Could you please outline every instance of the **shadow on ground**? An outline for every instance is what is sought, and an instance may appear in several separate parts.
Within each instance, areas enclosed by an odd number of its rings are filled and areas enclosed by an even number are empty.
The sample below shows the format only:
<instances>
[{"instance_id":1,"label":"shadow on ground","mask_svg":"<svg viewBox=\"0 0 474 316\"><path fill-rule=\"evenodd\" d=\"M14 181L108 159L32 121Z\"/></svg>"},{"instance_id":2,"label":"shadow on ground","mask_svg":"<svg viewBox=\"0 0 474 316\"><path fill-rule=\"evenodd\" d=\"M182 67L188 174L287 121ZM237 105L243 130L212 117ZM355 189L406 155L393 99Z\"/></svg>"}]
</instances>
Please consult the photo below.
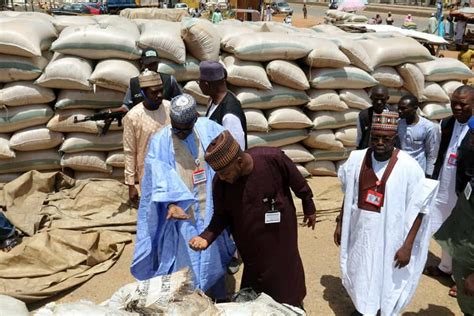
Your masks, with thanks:
<instances>
[{"instance_id":1,"label":"shadow on ground","mask_svg":"<svg viewBox=\"0 0 474 316\"><path fill-rule=\"evenodd\" d=\"M401 315L406 316L453 316L455 315L449 308L442 306L431 304L429 304L427 309L422 309L417 312L410 312L404 313Z\"/></svg>"},{"instance_id":2,"label":"shadow on ground","mask_svg":"<svg viewBox=\"0 0 474 316\"><path fill-rule=\"evenodd\" d=\"M435 280L441 284L447 287L446 292L447 293L449 288L453 286L455 283L451 278L444 276L432 276L426 275L426 276ZM438 266L440 262L440 258L432 253L433 252L429 251L426 266ZM446 314L447 315L452 315L450 314ZM444 315L444 314L440 314L440 315Z\"/></svg>"},{"instance_id":3,"label":"shadow on ground","mask_svg":"<svg viewBox=\"0 0 474 316\"><path fill-rule=\"evenodd\" d=\"M323 295L324 300L328 302L330 307L336 316L346 316L353 312L354 308L351 300L343 286L340 278L330 275L322 275L320 282L324 288Z\"/></svg>"}]
</instances>

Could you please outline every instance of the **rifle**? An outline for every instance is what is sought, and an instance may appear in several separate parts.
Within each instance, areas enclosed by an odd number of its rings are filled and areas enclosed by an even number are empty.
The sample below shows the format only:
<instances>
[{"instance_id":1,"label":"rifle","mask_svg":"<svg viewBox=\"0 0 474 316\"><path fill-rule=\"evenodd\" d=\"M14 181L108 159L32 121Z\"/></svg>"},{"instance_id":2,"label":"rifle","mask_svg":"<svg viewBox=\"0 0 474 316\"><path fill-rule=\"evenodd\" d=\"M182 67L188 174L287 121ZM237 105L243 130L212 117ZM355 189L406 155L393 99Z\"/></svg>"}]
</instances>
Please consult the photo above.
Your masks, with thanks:
<instances>
[{"instance_id":1,"label":"rifle","mask_svg":"<svg viewBox=\"0 0 474 316\"><path fill-rule=\"evenodd\" d=\"M118 111L116 112L102 112L89 116L85 116L84 118L80 119L79 120L77 116L74 117L74 123L84 122L89 121L104 121L104 125L100 133L99 134L100 136L105 135L108 131L112 122L117 119L118 125L118 126L122 126L122 120L126 112Z\"/></svg>"}]
</instances>

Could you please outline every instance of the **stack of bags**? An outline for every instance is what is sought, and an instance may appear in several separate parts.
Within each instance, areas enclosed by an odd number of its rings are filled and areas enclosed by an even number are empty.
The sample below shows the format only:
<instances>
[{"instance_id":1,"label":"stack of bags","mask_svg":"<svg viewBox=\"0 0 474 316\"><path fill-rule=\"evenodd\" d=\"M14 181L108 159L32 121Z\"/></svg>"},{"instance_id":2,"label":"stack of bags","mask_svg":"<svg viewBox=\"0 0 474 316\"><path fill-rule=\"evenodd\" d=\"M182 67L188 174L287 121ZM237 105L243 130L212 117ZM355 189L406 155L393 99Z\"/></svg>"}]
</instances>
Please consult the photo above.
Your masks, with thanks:
<instances>
[{"instance_id":1,"label":"stack of bags","mask_svg":"<svg viewBox=\"0 0 474 316\"><path fill-rule=\"evenodd\" d=\"M325 23L332 24L356 23L366 23L368 22L368 18L366 16L337 10L334 10L330 9L332 10L327 10L326 13L325 18L324 16Z\"/></svg>"},{"instance_id":2,"label":"stack of bags","mask_svg":"<svg viewBox=\"0 0 474 316\"><path fill-rule=\"evenodd\" d=\"M0 173L18 172L33 169L52 169L36 162L17 169L7 167L20 152L11 134L17 130L39 125L57 143L51 142L40 150L49 150L59 160L58 149L62 156L54 168L67 167L74 169L77 177L108 177L123 176L123 160L121 132L116 125L106 136L96 136L100 128L95 122L72 124L74 116L80 118L102 109L120 105L130 77L138 75L136 60L140 57L140 47L154 47L162 58L158 71L174 75L185 91L195 97L202 114L209 99L199 90L199 61L204 60L219 60L227 70L229 88L239 99L246 114L249 146L279 146L296 163L303 174L334 176L338 167L356 146L356 125L358 113L371 105L369 94L371 87L381 83L390 89L390 104L396 104L402 95L410 92L423 102L421 114L435 121L450 115L449 97L462 80L472 77L471 71L456 59L435 59L419 42L397 33L373 33L357 34L347 33L331 25L322 25L304 29L273 22L242 22L227 19L216 26L204 19L184 19L180 22L140 19L130 20L120 17L104 16L99 17L56 17L44 22L54 26L59 35L49 48L53 54L48 64L35 70L35 76L25 77L3 76L6 70L0 65L0 79L8 84L0 91L0 105L5 103L7 110L0 108L0 156L6 164L1 164ZM14 105L3 97L18 80L28 80L28 87L35 91L41 88L40 99L28 97L21 107L41 103L50 105L34 105L45 112L41 120L15 128L5 128L17 120L3 119L6 113L11 116ZM5 40L3 28L0 32L0 54L6 52L2 45L13 38ZM10 18L0 18L0 23L6 23ZM39 130L29 133L40 136ZM29 21L27 16L20 21ZM27 94L21 92L23 100Z\"/></svg>"}]
</instances>

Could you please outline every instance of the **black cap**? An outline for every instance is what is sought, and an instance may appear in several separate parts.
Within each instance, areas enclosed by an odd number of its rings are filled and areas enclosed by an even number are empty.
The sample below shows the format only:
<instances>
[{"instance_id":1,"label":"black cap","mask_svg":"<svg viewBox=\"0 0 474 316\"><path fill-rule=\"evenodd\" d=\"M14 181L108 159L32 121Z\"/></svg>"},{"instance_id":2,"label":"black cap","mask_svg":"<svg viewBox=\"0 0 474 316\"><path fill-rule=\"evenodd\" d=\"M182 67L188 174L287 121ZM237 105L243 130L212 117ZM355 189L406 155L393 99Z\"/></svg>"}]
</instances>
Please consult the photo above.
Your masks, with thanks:
<instances>
[{"instance_id":1,"label":"black cap","mask_svg":"<svg viewBox=\"0 0 474 316\"><path fill-rule=\"evenodd\" d=\"M160 60L158 54L156 50L152 48L146 48L142 50L142 56L141 58L142 64L146 65L150 64L154 62L159 62Z\"/></svg>"}]
</instances>

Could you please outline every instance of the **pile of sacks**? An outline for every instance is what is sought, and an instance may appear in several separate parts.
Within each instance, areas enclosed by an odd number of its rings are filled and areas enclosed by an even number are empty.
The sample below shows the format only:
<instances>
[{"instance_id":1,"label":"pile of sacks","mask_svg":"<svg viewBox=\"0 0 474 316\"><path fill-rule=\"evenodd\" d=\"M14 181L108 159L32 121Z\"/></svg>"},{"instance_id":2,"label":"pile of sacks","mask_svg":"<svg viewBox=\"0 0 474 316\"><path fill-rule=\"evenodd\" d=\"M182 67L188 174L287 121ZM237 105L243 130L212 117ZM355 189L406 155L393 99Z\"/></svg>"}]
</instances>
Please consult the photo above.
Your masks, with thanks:
<instances>
[{"instance_id":1,"label":"pile of sacks","mask_svg":"<svg viewBox=\"0 0 474 316\"><path fill-rule=\"evenodd\" d=\"M434 120L450 115L449 98L454 89L461 85L460 81L472 77L471 70L456 60L447 58L435 59L424 47L414 40L396 33L378 33L350 34L330 25L322 25L304 29L273 22L243 22L228 19L215 26L207 20L186 18L179 22L137 19L133 20L115 16L85 17L52 17L45 15L22 14L13 18L0 15L0 80L4 85L0 92L0 180L31 169L48 170L69 167L76 171L76 177L123 177L122 135L119 126L113 126L106 136L97 136L100 126L94 122L73 123L74 116L80 118L105 108L120 106L130 78L139 74L137 60L143 47L154 47L163 59L158 70L175 76L185 92L194 96L203 112L209 99L199 90L199 62L203 60L220 60L227 70L229 87L241 102L247 118L249 146L279 146L296 163L303 174L334 176L338 166L356 146L356 123L359 111L372 105L368 93L370 88L380 83L390 88L390 104L396 104L401 96L409 91L423 102L421 114Z\"/></svg>"},{"instance_id":2,"label":"pile of sacks","mask_svg":"<svg viewBox=\"0 0 474 316\"><path fill-rule=\"evenodd\" d=\"M366 16L353 13L336 10L327 10L324 19L326 24L334 24L355 23L366 23L368 22L368 18Z\"/></svg>"}]
</instances>

